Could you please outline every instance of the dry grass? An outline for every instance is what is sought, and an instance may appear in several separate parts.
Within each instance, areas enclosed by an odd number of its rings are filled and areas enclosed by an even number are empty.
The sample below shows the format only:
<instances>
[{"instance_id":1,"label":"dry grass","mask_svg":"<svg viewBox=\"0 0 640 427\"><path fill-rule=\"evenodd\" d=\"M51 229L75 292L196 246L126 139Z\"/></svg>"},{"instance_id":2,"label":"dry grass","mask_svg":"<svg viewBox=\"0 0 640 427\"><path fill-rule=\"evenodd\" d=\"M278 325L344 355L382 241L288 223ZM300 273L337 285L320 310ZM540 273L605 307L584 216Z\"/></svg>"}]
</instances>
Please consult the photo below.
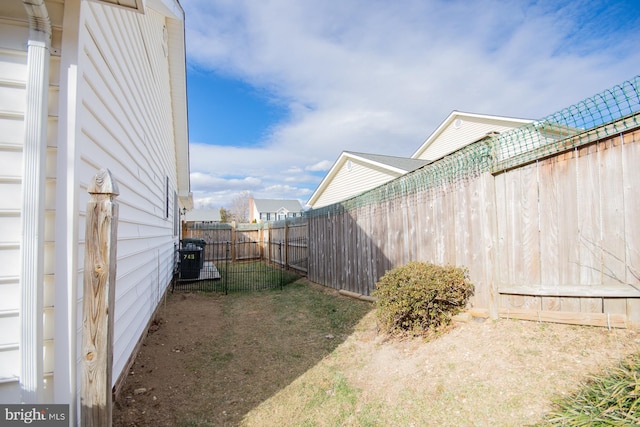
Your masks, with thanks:
<instances>
[{"instance_id":1,"label":"dry grass","mask_svg":"<svg viewBox=\"0 0 640 427\"><path fill-rule=\"evenodd\" d=\"M588 376L609 371L623 358L640 350L637 332L508 320L464 323L458 325L446 334L430 342L417 339L390 341L378 333L371 306L302 280L279 291L218 295L176 295L169 300L160 329L149 336L115 411L115 425L191 426L208 425L286 426L519 426L539 423L552 407L552 399L575 392ZM142 387L146 391L135 394Z\"/></svg>"}]
</instances>

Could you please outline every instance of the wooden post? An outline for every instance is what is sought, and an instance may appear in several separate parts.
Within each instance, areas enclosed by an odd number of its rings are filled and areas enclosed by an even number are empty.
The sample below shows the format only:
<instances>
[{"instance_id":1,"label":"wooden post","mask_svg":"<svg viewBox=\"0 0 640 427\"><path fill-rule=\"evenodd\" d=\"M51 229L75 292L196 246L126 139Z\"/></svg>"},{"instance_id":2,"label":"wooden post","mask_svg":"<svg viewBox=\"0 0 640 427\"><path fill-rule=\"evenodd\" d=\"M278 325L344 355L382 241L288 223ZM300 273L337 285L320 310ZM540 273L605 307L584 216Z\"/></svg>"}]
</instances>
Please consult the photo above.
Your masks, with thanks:
<instances>
[{"instance_id":1,"label":"wooden post","mask_svg":"<svg viewBox=\"0 0 640 427\"><path fill-rule=\"evenodd\" d=\"M266 222L268 228L267 231L268 232L267 236L268 242L267 247L268 255L268 260L269 262L273 262L272 251L272 239L271 226L269 222Z\"/></svg>"},{"instance_id":2,"label":"wooden post","mask_svg":"<svg viewBox=\"0 0 640 427\"><path fill-rule=\"evenodd\" d=\"M282 262L284 267L287 268L289 267L288 261L289 243L289 228L287 220L285 216L284 227L284 253L281 252L282 258Z\"/></svg>"},{"instance_id":3,"label":"wooden post","mask_svg":"<svg viewBox=\"0 0 640 427\"><path fill-rule=\"evenodd\" d=\"M116 183L108 170L101 169L87 188L91 199L87 202L83 291L83 325L81 358L82 362L81 383L81 418L83 426L112 426L112 377L114 306L116 267L116 255L118 208L115 198L119 193Z\"/></svg>"},{"instance_id":4,"label":"wooden post","mask_svg":"<svg viewBox=\"0 0 640 427\"><path fill-rule=\"evenodd\" d=\"M181 224L182 222L182 239L190 237L189 235L188 237L188 228L187 221L183 219L182 218Z\"/></svg>"},{"instance_id":5,"label":"wooden post","mask_svg":"<svg viewBox=\"0 0 640 427\"><path fill-rule=\"evenodd\" d=\"M235 262L237 254L236 253L236 237L237 239L236 232L236 222L232 220L231 227L231 239L230 237L231 245L231 262Z\"/></svg>"}]
</instances>

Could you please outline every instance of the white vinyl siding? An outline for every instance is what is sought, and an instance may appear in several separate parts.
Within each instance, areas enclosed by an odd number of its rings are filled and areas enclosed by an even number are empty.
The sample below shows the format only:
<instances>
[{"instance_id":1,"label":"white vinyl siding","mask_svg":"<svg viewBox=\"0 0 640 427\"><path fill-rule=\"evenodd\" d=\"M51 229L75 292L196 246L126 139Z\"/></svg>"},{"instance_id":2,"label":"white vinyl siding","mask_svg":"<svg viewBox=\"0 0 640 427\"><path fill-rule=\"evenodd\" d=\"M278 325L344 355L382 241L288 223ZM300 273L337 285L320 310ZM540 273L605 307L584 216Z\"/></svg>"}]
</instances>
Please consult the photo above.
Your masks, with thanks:
<instances>
[{"instance_id":1,"label":"white vinyl siding","mask_svg":"<svg viewBox=\"0 0 640 427\"><path fill-rule=\"evenodd\" d=\"M24 136L24 100L26 96L26 52L14 50L11 41L16 33L21 34L28 30L27 24L18 25L0 22L0 297L0 401L8 403L20 398L14 394L20 373L19 332L20 292L20 254L21 220L22 151Z\"/></svg>"},{"instance_id":2,"label":"white vinyl siding","mask_svg":"<svg viewBox=\"0 0 640 427\"><path fill-rule=\"evenodd\" d=\"M166 195L176 192L176 166L168 62L163 45L165 18L148 7L143 14L94 2L83 2L80 33L79 83L80 129L78 144L77 195L80 214L78 229L79 246L78 251L77 340L81 343L82 311L82 278L87 184L100 167L110 169L119 187L120 194L116 199L119 205L113 372L113 381L119 376L172 277L174 257L174 198L170 196L170 204L167 215Z\"/></svg>"},{"instance_id":3,"label":"white vinyl siding","mask_svg":"<svg viewBox=\"0 0 640 427\"><path fill-rule=\"evenodd\" d=\"M515 124L512 122L496 120L487 121L485 118L467 117L461 117L457 127L455 120L445 128L439 136L415 158L432 161L443 157L471 143L483 138L490 132L503 132L523 124Z\"/></svg>"},{"instance_id":4,"label":"white vinyl siding","mask_svg":"<svg viewBox=\"0 0 640 427\"><path fill-rule=\"evenodd\" d=\"M20 396L16 391L20 370L19 336L20 286L20 253L22 194L22 157L24 142L24 122L26 91L27 62L26 41L29 30L26 12L23 5L19 4L20 8L10 11L15 15L9 20L0 20L0 401L5 403L19 402ZM44 372L47 382L45 398L51 397L52 387L54 340L54 273L55 197L57 144L56 140L57 126L58 79L59 57L54 54L50 57L47 148L45 162L45 185L44 274L43 293L44 311L43 315L44 329ZM47 5L52 16L52 25L55 29L54 52L59 38L61 23L55 18L61 16L63 4L55 2Z\"/></svg>"},{"instance_id":5,"label":"white vinyl siding","mask_svg":"<svg viewBox=\"0 0 640 427\"><path fill-rule=\"evenodd\" d=\"M389 170L374 166L368 163L364 163L355 159L349 159L343 163L331 183L314 204L314 208L325 206L347 199L370 189L374 188L400 176L402 174L390 172ZM347 161L351 161L351 168L347 167Z\"/></svg>"}]
</instances>

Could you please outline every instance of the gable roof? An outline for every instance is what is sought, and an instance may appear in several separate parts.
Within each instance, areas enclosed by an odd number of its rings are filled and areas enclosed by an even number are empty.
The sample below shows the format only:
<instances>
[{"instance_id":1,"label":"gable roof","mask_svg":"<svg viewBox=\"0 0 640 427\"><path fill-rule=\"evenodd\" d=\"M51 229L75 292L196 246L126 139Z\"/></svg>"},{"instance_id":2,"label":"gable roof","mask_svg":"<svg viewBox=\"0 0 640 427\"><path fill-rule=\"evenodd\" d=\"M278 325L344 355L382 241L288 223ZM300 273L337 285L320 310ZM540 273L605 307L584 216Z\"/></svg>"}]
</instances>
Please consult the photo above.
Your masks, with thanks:
<instances>
[{"instance_id":1,"label":"gable roof","mask_svg":"<svg viewBox=\"0 0 640 427\"><path fill-rule=\"evenodd\" d=\"M254 199L254 205L258 212L277 212L283 209L289 212L302 212L302 205L298 200L294 199Z\"/></svg>"},{"instance_id":2,"label":"gable roof","mask_svg":"<svg viewBox=\"0 0 640 427\"><path fill-rule=\"evenodd\" d=\"M462 112L454 110L426 140L411 157L415 159L422 159L433 161L481 139L492 133L501 133L533 122L533 120Z\"/></svg>"},{"instance_id":3,"label":"gable roof","mask_svg":"<svg viewBox=\"0 0 640 427\"><path fill-rule=\"evenodd\" d=\"M330 185L344 165L351 161L356 161L372 168L381 169L387 172L391 175L400 176L417 169L429 163L429 161L418 159L394 156L357 152L343 151L332 167L312 195L307 203L308 205L313 206L318 200L323 193ZM358 192L367 191L358 188Z\"/></svg>"},{"instance_id":4,"label":"gable roof","mask_svg":"<svg viewBox=\"0 0 640 427\"><path fill-rule=\"evenodd\" d=\"M399 172L406 173L417 169L429 163L430 162L420 159L410 158L366 153L345 151L344 153L345 157L357 158L387 169L394 169Z\"/></svg>"}]
</instances>

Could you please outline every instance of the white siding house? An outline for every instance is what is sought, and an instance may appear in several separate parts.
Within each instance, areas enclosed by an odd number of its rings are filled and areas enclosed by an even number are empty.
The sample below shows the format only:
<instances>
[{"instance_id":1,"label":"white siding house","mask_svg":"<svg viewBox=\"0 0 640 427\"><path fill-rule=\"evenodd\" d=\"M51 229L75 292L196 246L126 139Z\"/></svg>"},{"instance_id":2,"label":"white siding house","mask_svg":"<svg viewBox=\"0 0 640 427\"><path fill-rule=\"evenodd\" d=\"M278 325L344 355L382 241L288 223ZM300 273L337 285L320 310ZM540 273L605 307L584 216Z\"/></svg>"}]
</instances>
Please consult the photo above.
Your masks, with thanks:
<instances>
[{"instance_id":1,"label":"white siding house","mask_svg":"<svg viewBox=\"0 0 640 427\"><path fill-rule=\"evenodd\" d=\"M195 209L185 213L183 221L187 222L198 223L202 223L221 222L221 215L219 209Z\"/></svg>"},{"instance_id":2,"label":"white siding house","mask_svg":"<svg viewBox=\"0 0 640 427\"><path fill-rule=\"evenodd\" d=\"M297 200L293 199L256 199L250 198L249 203L249 221L261 223L265 222L283 220L290 218L302 216L303 211L301 203Z\"/></svg>"},{"instance_id":3,"label":"white siding house","mask_svg":"<svg viewBox=\"0 0 640 427\"><path fill-rule=\"evenodd\" d=\"M343 152L306 204L315 209L343 201L383 184L456 151L491 134L501 133L534 122L531 120L453 111L438 127L410 158L397 157L362 153Z\"/></svg>"},{"instance_id":4,"label":"white siding house","mask_svg":"<svg viewBox=\"0 0 640 427\"><path fill-rule=\"evenodd\" d=\"M307 203L310 207L315 209L345 200L381 185L429 163L428 161L399 157L344 151L340 156L318 187L314 192Z\"/></svg>"},{"instance_id":5,"label":"white siding house","mask_svg":"<svg viewBox=\"0 0 640 427\"><path fill-rule=\"evenodd\" d=\"M189 181L184 32L184 14L177 0L3 0L0 6L0 403L69 403L73 417L78 408L80 347L82 320L85 212L88 199L87 186L100 168L109 168L119 187L119 208L113 370L114 385L125 371L174 272L174 245L178 242L180 208L192 209Z\"/></svg>"},{"instance_id":6,"label":"white siding house","mask_svg":"<svg viewBox=\"0 0 640 427\"><path fill-rule=\"evenodd\" d=\"M460 112L454 110L427 139L411 157L415 159L421 159L429 161L434 161L477 141L493 133L501 133L533 122L533 120Z\"/></svg>"}]
</instances>

